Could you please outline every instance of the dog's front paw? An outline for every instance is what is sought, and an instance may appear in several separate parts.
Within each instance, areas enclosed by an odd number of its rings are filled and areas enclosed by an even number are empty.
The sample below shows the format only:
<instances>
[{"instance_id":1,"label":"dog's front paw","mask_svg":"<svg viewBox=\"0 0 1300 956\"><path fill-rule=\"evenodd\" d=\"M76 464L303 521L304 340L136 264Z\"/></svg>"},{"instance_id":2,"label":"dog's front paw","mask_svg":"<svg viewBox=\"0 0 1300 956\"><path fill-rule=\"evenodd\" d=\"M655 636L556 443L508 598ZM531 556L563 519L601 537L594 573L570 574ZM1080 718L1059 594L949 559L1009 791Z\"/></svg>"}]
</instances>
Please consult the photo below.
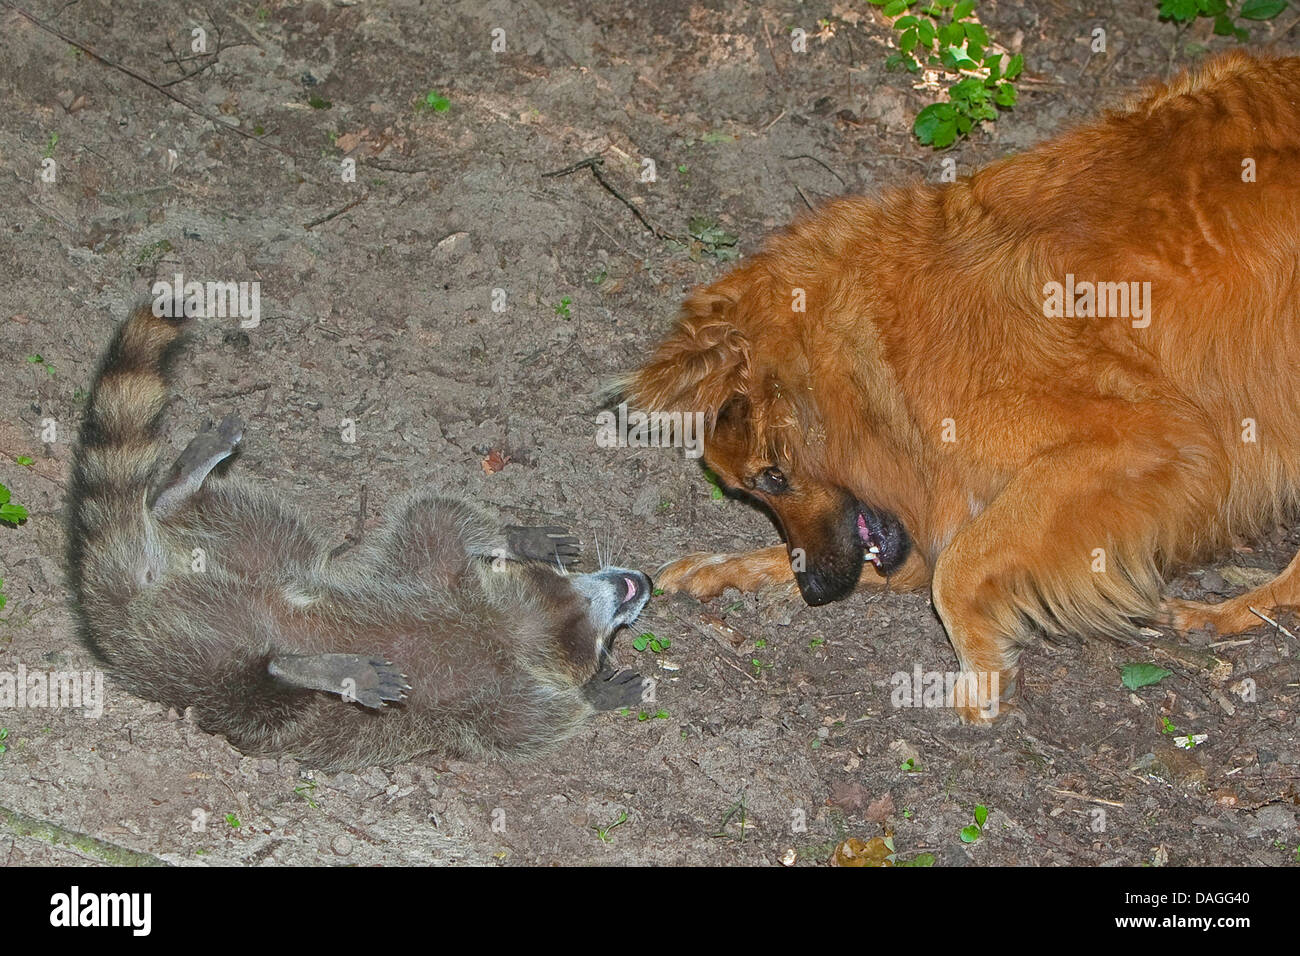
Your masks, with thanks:
<instances>
[{"instance_id":1,"label":"dog's front paw","mask_svg":"<svg viewBox=\"0 0 1300 956\"><path fill-rule=\"evenodd\" d=\"M708 600L719 595L729 586L745 590L743 583L744 574L740 565L744 555L725 554L693 553L678 559L661 568L653 577L655 587L666 593L685 592L702 601Z\"/></svg>"},{"instance_id":2,"label":"dog's front paw","mask_svg":"<svg viewBox=\"0 0 1300 956\"><path fill-rule=\"evenodd\" d=\"M1203 629L1209 629L1219 635L1238 633L1266 623L1255 615L1244 602L1229 600L1219 604L1212 604L1176 599L1166 599L1162 605L1158 622L1172 628L1182 634Z\"/></svg>"}]
</instances>

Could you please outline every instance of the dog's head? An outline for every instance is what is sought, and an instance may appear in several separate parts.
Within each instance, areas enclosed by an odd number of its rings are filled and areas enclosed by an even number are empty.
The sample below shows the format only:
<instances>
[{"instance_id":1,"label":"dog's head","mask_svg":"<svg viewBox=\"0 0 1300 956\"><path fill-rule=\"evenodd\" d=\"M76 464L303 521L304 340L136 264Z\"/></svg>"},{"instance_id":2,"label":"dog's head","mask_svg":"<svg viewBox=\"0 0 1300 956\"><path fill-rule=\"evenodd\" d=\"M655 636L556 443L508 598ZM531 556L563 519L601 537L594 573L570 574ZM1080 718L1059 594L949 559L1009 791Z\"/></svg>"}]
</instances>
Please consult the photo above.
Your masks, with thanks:
<instances>
[{"instance_id":1,"label":"dog's head","mask_svg":"<svg viewBox=\"0 0 1300 956\"><path fill-rule=\"evenodd\" d=\"M624 383L624 391L637 407L650 411L704 412L707 427L702 459L725 487L757 501L771 514L785 539L802 596L811 605L842 599L853 590L866 563L885 575L898 568L908 556L912 541L898 512L918 483L909 466L908 419L870 321L871 302L851 284L807 272L802 276L777 254L765 253L689 297L674 329L646 364Z\"/></svg>"}]
</instances>

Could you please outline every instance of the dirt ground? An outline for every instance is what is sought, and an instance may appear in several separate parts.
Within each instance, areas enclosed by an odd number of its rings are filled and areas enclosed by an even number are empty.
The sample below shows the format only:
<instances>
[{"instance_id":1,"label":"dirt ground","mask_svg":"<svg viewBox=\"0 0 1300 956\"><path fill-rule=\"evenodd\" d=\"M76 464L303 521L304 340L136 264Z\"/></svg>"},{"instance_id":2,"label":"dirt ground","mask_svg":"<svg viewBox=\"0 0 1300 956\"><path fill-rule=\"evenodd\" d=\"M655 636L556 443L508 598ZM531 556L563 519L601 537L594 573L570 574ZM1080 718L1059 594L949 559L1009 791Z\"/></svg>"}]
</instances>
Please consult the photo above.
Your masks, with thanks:
<instances>
[{"instance_id":1,"label":"dirt ground","mask_svg":"<svg viewBox=\"0 0 1300 956\"><path fill-rule=\"evenodd\" d=\"M62 577L60 512L72 440L93 361L113 326L160 275L261 283L262 324L206 320L184 364L170 416L178 449L202 420L234 410L250 424L240 467L288 495L345 540L365 496L368 527L386 502L416 482L475 497L516 521L560 520L623 562L649 570L688 550L742 550L777 541L768 520L738 501L714 498L698 467L673 449L597 449L594 395L608 378L633 366L670 323L684 291L721 274L731 247L659 239L585 169L546 179L541 174L599 154L605 178L662 234L729 232L742 255L811 202L939 174L942 155L966 171L1046 137L1231 40L1158 22L1153 1L981 3L987 29L1027 59L1018 107L941 155L917 144L909 123L928 98L883 65L890 29L865 2L355 2L188 4L139 0L25 0L32 15L116 65L101 62L0 4L0 264L0 479L32 514L20 528L0 527L0 671L90 669L94 662L74 638ZM731 594L707 605L662 597L620 642L620 660L659 677L657 714L602 715L553 757L530 764L483 764L428 757L398 768L313 776L291 761L249 759L172 712L108 686L102 718L40 708L0 711L0 863L148 862L237 864L598 863L824 864L839 841L890 835L900 861L931 853L937 864L1296 865L1300 849L1300 646L1270 627L1221 644L1150 632L1139 647L1096 641L1036 645L1025 655L1022 708L991 731L960 726L950 711L891 707L891 674L954 668L954 654L923 595L860 596L816 610L789 593ZM1300 534L1285 528L1173 583L1184 594L1230 595L1287 562ZM1296 49L1300 33L1292 12L1253 28L1253 43ZM1134 693L1120 684L1121 666L1150 660L1173 673ZM672 642L661 654L631 647L643 630ZM989 808L981 837L962 842L977 805ZM812 33L807 54L790 52L790 26ZM1207 737L1191 752L1175 748L1172 730ZM1095 26L1107 30L1107 54L1089 55ZM189 53L194 27L206 29L208 54ZM356 443L339 440L343 418L357 421ZM356 182L342 182L343 158L356 159ZM656 161L657 181L641 181L642 159ZM55 161L56 181L41 182L42 159ZM505 51L491 51L493 29L504 29Z\"/></svg>"}]
</instances>

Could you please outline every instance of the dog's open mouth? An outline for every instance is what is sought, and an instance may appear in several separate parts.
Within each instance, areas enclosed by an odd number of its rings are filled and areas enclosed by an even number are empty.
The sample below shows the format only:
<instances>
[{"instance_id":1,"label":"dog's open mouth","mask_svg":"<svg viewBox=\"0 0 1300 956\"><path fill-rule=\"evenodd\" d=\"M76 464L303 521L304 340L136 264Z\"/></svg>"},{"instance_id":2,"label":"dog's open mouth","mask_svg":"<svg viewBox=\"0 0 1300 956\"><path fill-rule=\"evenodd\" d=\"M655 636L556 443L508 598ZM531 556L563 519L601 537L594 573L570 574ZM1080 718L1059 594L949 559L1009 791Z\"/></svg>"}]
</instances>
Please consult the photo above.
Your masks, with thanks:
<instances>
[{"instance_id":1,"label":"dog's open mouth","mask_svg":"<svg viewBox=\"0 0 1300 956\"><path fill-rule=\"evenodd\" d=\"M894 570L907 556L910 545L910 540L901 522L891 514L877 511L859 504L855 518L855 526L858 542L862 549L864 562L872 563L882 574Z\"/></svg>"},{"instance_id":2,"label":"dog's open mouth","mask_svg":"<svg viewBox=\"0 0 1300 956\"><path fill-rule=\"evenodd\" d=\"M866 516L859 512L856 519L856 524L858 535L864 549L864 560L869 561L879 567L881 563L881 549L878 538L873 535L867 523Z\"/></svg>"}]
</instances>

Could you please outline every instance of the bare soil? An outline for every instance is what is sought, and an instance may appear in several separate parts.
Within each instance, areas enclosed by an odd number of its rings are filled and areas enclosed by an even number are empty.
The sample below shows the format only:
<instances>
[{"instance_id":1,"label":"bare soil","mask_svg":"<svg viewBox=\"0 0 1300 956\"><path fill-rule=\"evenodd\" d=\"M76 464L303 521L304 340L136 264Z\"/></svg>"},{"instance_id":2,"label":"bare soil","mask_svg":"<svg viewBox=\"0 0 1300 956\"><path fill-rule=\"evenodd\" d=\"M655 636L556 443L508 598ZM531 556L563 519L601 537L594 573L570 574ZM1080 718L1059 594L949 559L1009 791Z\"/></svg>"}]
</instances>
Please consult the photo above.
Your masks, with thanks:
<instances>
[{"instance_id":1,"label":"bare soil","mask_svg":"<svg viewBox=\"0 0 1300 956\"><path fill-rule=\"evenodd\" d=\"M0 479L32 515L19 529L0 527L0 671L92 668L76 640L62 580L60 510L83 389L108 332L159 275L262 283L262 325L205 321L184 365L171 415L178 449L201 422L233 410L250 424L240 468L279 488L346 539L365 493L367 527L387 501L417 482L487 502L513 521L564 521L594 547L647 571L688 550L741 550L776 542L768 520L740 502L714 498L698 467L674 450L597 449L594 420L600 384L632 366L667 328L685 291L722 273L727 248L660 239L586 169L546 179L541 174L599 154L604 177L662 234L682 234L703 218L754 251L763 234L826 197L940 175L943 155L964 172L1051 135L1230 41L1157 21L1155 2L982 2L989 32L1027 57L1018 107L942 155L917 144L909 124L928 96L883 67L890 30L864 2L357 2L183 4L138 0L25 0L33 15L117 65L110 67L0 5L0 265ZM1151 633L1135 648L1094 640L1033 646L1025 656L1021 709L990 731L960 726L950 711L891 707L891 674L954 668L954 655L924 595L860 596L815 610L786 592L658 601L621 644L621 661L659 676L658 713L601 716L553 757L530 764L447 763L433 755L401 767L312 777L291 760L250 760L179 716L113 687L99 720L63 710L0 711L0 862L334 863L824 863L841 840L891 835L900 860L933 853L937 864L1296 865L1300 767L1300 648L1291 636L1267 627L1222 644ZM1218 599L1285 565L1300 536L1285 528L1173 583L1178 592ZM1254 43L1296 49L1291 12L1252 28ZM1157 685L1129 692L1120 667L1150 660L1173 672ZM660 655L630 645L643 629L672 642ZM960 840L977 804L990 810L979 840ZM1175 748L1170 728L1208 738L1190 752ZM790 52L789 27L813 33L806 54ZM194 27L207 30L208 55L189 53ZM1090 33L1106 29L1108 54L1089 55ZM431 89L450 101L445 112L423 106ZM44 156L56 161L56 182L39 181ZM339 440L344 418L357 421L356 443ZM344 156L356 159L356 182L341 181ZM657 181L641 181L644 158L656 161ZM496 27L505 30L505 52L489 49Z\"/></svg>"}]
</instances>

